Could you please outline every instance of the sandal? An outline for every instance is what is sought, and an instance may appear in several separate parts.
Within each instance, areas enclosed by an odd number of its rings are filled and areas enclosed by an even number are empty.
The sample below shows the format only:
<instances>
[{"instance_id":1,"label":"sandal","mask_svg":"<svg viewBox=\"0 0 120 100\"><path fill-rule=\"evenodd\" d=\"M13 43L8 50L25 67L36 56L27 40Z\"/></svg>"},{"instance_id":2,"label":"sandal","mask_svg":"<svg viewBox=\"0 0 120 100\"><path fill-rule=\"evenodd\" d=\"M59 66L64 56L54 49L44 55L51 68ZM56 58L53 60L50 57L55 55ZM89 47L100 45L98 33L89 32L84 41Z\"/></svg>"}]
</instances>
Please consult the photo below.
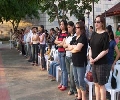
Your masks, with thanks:
<instances>
[{"instance_id":1,"label":"sandal","mask_svg":"<svg viewBox=\"0 0 120 100\"><path fill-rule=\"evenodd\" d=\"M75 93L75 97L78 97L78 95L79 94Z\"/></svg>"},{"instance_id":2,"label":"sandal","mask_svg":"<svg viewBox=\"0 0 120 100\"><path fill-rule=\"evenodd\" d=\"M58 89L59 89L63 86L61 85L62 84L58 85Z\"/></svg>"},{"instance_id":3,"label":"sandal","mask_svg":"<svg viewBox=\"0 0 120 100\"><path fill-rule=\"evenodd\" d=\"M81 99L75 98L77 99L74 100L83 100Z\"/></svg>"},{"instance_id":4,"label":"sandal","mask_svg":"<svg viewBox=\"0 0 120 100\"><path fill-rule=\"evenodd\" d=\"M61 91L65 91L67 88L68 87L62 86L63 87L59 88Z\"/></svg>"},{"instance_id":5,"label":"sandal","mask_svg":"<svg viewBox=\"0 0 120 100\"><path fill-rule=\"evenodd\" d=\"M75 93L71 91L70 91L69 90L68 95L71 95Z\"/></svg>"},{"instance_id":6,"label":"sandal","mask_svg":"<svg viewBox=\"0 0 120 100\"><path fill-rule=\"evenodd\" d=\"M44 71L45 69L46 68L42 68L41 71Z\"/></svg>"},{"instance_id":7,"label":"sandal","mask_svg":"<svg viewBox=\"0 0 120 100\"><path fill-rule=\"evenodd\" d=\"M36 63L32 63L30 64L34 66L35 64Z\"/></svg>"},{"instance_id":8,"label":"sandal","mask_svg":"<svg viewBox=\"0 0 120 100\"><path fill-rule=\"evenodd\" d=\"M56 79L51 79L51 81L56 81Z\"/></svg>"}]
</instances>

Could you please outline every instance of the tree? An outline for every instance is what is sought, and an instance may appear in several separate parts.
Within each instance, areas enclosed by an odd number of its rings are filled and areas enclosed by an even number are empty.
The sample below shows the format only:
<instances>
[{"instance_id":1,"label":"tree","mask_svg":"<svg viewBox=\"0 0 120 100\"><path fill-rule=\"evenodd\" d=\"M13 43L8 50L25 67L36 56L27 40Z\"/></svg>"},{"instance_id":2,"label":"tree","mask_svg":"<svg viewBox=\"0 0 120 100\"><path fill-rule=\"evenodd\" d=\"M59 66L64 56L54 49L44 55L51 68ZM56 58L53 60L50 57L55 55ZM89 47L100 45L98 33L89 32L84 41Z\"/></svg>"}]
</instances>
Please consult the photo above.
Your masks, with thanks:
<instances>
[{"instance_id":1,"label":"tree","mask_svg":"<svg viewBox=\"0 0 120 100\"><path fill-rule=\"evenodd\" d=\"M90 10L92 10L92 6L91 3L94 2L98 2L98 0L39 0L40 9L42 12L46 12L49 16L49 21L52 22L57 18L59 24L61 19L66 19L66 20L70 19L68 17L68 13L71 17L73 15L78 19L81 17L83 17L86 10L92 11Z\"/></svg>"},{"instance_id":2,"label":"tree","mask_svg":"<svg viewBox=\"0 0 120 100\"><path fill-rule=\"evenodd\" d=\"M14 31L16 30L14 29L17 29L22 18L26 18L26 16L27 16L31 18L39 18L39 13L38 11L39 7L37 3L36 4L36 0L0 0L0 8L1 6L0 13L0 22L3 22L4 19L6 22L10 21L13 27Z\"/></svg>"}]
</instances>

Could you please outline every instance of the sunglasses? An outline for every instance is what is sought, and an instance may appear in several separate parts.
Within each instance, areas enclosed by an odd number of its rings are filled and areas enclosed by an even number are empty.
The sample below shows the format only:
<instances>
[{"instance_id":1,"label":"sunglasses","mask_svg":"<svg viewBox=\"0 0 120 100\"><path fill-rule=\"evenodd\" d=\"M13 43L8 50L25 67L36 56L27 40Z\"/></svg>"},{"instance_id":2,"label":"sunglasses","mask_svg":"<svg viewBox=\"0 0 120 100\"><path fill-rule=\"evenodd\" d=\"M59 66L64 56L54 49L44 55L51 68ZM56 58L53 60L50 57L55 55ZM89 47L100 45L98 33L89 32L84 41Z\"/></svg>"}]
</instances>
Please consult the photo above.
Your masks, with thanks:
<instances>
[{"instance_id":1,"label":"sunglasses","mask_svg":"<svg viewBox=\"0 0 120 100\"><path fill-rule=\"evenodd\" d=\"M101 21L94 21L94 23L101 23Z\"/></svg>"},{"instance_id":2,"label":"sunglasses","mask_svg":"<svg viewBox=\"0 0 120 100\"><path fill-rule=\"evenodd\" d=\"M81 27L75 27L77 29Z\"/></svg>"}]
</instances>

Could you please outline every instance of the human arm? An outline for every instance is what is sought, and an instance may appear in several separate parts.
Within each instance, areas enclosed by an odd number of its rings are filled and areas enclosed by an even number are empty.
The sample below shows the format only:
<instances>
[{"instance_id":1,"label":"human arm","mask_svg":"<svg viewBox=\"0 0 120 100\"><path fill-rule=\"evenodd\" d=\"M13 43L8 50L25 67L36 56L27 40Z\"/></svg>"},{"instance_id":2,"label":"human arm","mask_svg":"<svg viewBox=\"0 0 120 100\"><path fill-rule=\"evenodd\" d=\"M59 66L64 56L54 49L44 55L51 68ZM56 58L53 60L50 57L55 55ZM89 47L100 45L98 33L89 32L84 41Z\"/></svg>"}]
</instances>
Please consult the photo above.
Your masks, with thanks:
<instances>
[{"instance_id":1,"label":"human arm","mask_svg":"<svg viewBox=\"0 0 120 100\"><path fill-rule=\"evenodd\" d=\"M87 39L85 34L82 34L81 36L73 38L73 41L70 42L73 42L72 48L74 48L70 51L73 53L75 53L80 52L83 47L83 46L87 46L88 44L87 43Z\"/></svg>"},{"instance_id":2,"label":"human arm","mask_svg":"<svg viewBox=\"0 0 120 100\"><path fill-rule=\"evenodd\" d=\"M72 50L71 51L72 53L76 53L80 51L81 51L81 50L84 45L85 44L79 43L76 45L72 45Z\"/></svg>"},{"instance_id":3,"label":"human arm","mask_svg":"<svg viewBox=\"0 0 120 100\"><path fill-rule=\"evenodd\" d=\"M63 39L64 43L63 42L63 46L65 49L69 47L67 46L70 45L66 43L66 39Z\"/></svg>"},{"instance_id":4,"label":"human arm","mask_svg":"<svg viewBox=\"0 0 120 100\"><path fill-rule=\"evenodd\" d=\"M61 40L61 43L58 44L58 46L63 46L65 42L65 37L62 42Z\"/></svg>"},{"instance_id":5,"label":"human arm","mask_svg":"<svg viewBox=\"0 0 120 100\"><path fill-rule=\"evenodd\" d=\"M92 50L90 46L89 51L89 57L91 66L93 63L94 65L94 59L92 57Z\"/></svg>"},{"instance_id":6,"label":"human arm","mask_svg":"<svg viewBox=\"0 0 120 100\"><path fill-rule=\"evenodd\" d=\"M54 43L58 45L59 44L63 41L58 41L58 37L57 36Z\"/></svg>"},{"instance_id":7,"label":"human arm","mask_svg":"<svg viewBox=\"0 0 120 100\"><path fill-rule=\"evenodd\" d=\"M116 57L112 65L112 70L114 70L115 63L117 62L120 56L120 53L118 48L117 45L116 45L114 49L115 49L116 53Z\"/></svg>"},{"instance_id":8,"label":"human arm","mask_svg":"<svg viewBox=\"0 0 120 100\"><path fill-rule=\"evenodd\" d=\"M98 54L98 55L94 60L94 62L98 61L100 59L108 53L108 49L106 50L104 50Z\"/></svg>"}]
</instances>

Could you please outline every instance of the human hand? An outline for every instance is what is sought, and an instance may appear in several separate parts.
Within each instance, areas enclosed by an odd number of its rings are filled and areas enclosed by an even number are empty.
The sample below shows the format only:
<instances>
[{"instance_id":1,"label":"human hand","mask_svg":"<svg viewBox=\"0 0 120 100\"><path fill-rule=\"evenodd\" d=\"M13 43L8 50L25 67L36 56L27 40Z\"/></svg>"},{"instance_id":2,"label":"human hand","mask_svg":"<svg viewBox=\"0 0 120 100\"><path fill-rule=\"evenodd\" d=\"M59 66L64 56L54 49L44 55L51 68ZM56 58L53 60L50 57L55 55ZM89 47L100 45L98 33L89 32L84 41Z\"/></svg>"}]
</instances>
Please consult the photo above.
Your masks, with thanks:
<instances>
[{"instance_id":1,"label":"human hand","mask_svg":"<svg viewBox=\"0 0 120 100\"><path fill-rule=\"evenodd\" d=\"M94 60L91 56L89 59L90 59L90 64L93 65L95 61Z\"/></svg>"},{"instance_id":2,"label":"human hand","mask_svg":"<svg viewBox=\"0 0 120 100\"><path fill-rule=\"evenodd\" d=\"M111 68L112 71L114 71L114 68L115 64L113 64Z\"/></svg>"}]
</instances>

